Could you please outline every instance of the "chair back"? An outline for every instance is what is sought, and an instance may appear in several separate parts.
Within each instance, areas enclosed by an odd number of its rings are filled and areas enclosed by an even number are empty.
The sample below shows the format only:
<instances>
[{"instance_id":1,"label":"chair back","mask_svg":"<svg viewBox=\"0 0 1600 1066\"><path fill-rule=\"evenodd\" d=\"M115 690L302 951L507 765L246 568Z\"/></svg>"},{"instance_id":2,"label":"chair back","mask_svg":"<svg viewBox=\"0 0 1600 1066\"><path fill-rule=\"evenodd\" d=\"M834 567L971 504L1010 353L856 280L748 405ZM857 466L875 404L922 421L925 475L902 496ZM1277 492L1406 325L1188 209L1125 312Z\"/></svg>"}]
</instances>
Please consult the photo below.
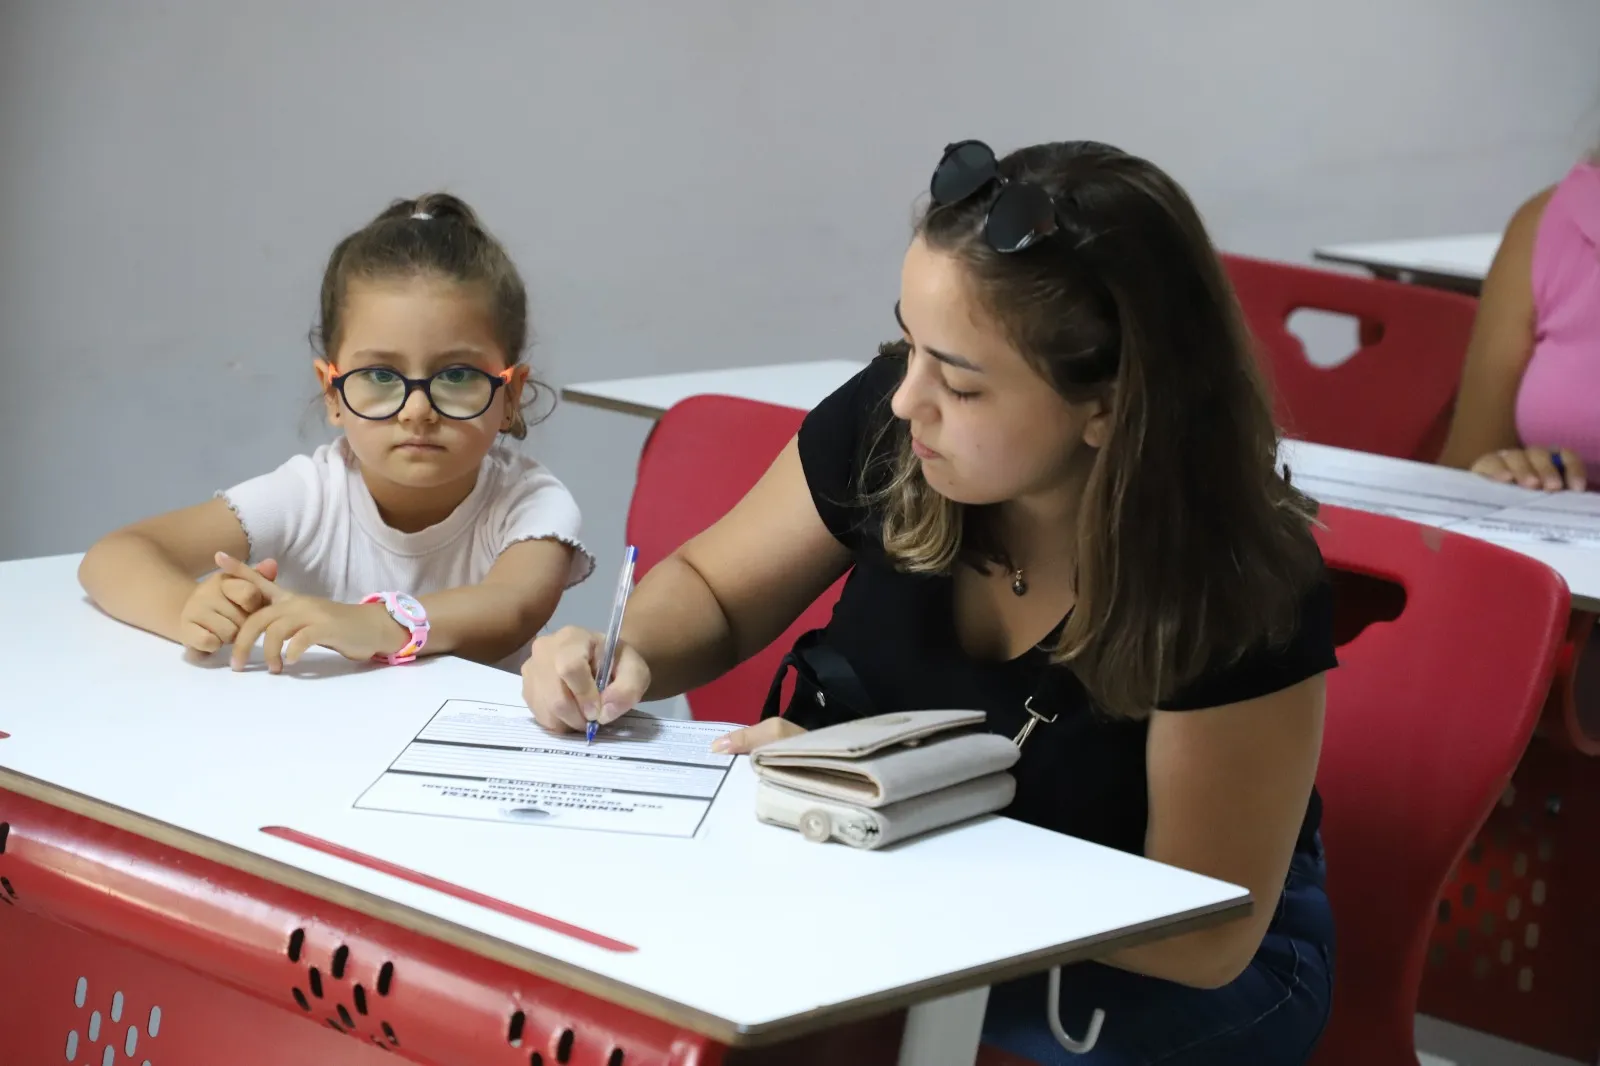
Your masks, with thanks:
<instances>
[{"instance_id":1,"label":"chair back","mask_svg":"<svg viewBox=\"0 0 1600 1066\"><path fill-rule=\"evenodd\" d=\"M1430 462L1437 459L1446 438L1477 307L1475 298L1442 290L1224 253L1222 258L1270 379L1277 419L1290 437L1378 454ZM1360 347L1345 361L1329 368L1310 363L1303 342L1288 328L1288 317L1302 308L1350 315L1360 322Z\"/></svg>"},{"instance_id":2,"label":"chair back","mask_svg":"<svg viewBox=\"0 0 1600 1066\"><path fill-rule=\"evenodd\" d=\"M1413 1025L1426 954L1447 880L1508 785L1533 731L1548 691L1571 609L1568 589L1558 573L1529 557L1487 542L1385 516L1324 505L1319 541L1334 581L1340 666L1329 675L1327 717L1317 785L1325 800L1323 832L1336 930L1336 984L1332 1017L1315 1062L1368 1066L1416 1066Z\"/></svg>"},{"instance_id":3,"label":"chair back","mask_svg":"<svg viewBox=\"0 0 1600 1066\"><path fill-rule=\"evenodd\" d=\"M728 512L751 489L798 430L805 411L726 396L702 395L688 398L670 408L654 426L643 449L627 520L628 539L638 550L637 571L641 576ZM843 579L817 599L779 638L723 676L686 694L695 719L751 724L756 721L780 661L802 632L827 625Z\"/></svg>"}]
</instances>

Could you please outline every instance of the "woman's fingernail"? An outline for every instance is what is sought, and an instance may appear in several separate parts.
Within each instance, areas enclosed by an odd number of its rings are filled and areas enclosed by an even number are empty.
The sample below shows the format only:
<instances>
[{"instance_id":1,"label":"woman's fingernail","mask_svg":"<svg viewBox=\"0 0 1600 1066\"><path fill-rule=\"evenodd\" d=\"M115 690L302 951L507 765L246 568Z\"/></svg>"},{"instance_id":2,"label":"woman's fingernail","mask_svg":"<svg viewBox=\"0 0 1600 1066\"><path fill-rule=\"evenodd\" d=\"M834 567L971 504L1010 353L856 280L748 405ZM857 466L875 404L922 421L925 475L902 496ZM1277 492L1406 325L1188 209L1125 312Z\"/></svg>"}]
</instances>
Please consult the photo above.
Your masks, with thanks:
<instances>
[{"instance_id":1,"label":"woman's fingernail","mask_svg":"<svg viewBox=\"0 0 1600 1066\"><path fill-rule=\"evenodd\" d=\"M727 737L720 737L713 742L711 746L712 751L718 753L726 753L730 751L732 747L731 740Z\"/></svg>"},{"instance_id":2,"label":"woman's fingernail","mask_svg":"<svg viewBox=\"0 0 1600 1066\"><path fill-rule=\"evenodd\" d=\"M603 723L609 723L621 715L622 711L616 703L609 701L602 703L599 714L599 720Z\"/></svg>"}]
</instances>

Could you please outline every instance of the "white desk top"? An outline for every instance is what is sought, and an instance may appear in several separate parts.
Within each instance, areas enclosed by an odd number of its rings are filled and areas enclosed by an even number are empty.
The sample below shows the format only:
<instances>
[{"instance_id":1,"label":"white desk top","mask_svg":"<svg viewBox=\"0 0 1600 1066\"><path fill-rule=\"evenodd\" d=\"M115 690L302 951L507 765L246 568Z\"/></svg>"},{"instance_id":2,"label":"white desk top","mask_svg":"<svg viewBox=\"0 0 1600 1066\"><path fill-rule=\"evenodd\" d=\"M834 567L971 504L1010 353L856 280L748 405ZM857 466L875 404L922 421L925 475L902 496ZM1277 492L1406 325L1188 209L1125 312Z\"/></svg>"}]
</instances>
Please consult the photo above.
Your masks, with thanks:
<instances>
[{"instance_id":1,"label":"white desk top","mask_svg":"<svg viewBox=\"0 0 1600 1066\"><path fill-rule=\"evenodd\" d=\"M1574 609L1600 612L1600 493L1544 493L1494 482L1465 471L1299 441L1284 441L1279 455L1288 463L1294 483L1321 502L1389 514L1492 541L1542 561L1562 575L1572 595Z\"/></svg>"},{"instance_id":2,"label":"white desk top","mask_svg":"<svg viewBox=\"0 0 1600 1066\"><path fill-rule=\"evenodd\" d=\"M860 361L833 360L829 361L765 365L649 376L574 384L562 389L563 398L572 402L657 418L675 404L693 395L726 395L771 404L809 410L866 366Z\"/></svg>"},{"instance_id":3,"label":"white desk top","mask_svg":"<svg viewBox=\"0 0 1600 1066\"><path fill-rule=\"evenodd\" d=\"M984 819L883 853L809 843L796 833L757 823L748 760L738 759L696 838L672 839L353 810L355 800L448 698L514 703L521 698L518 676L444 657L396 668L350 664L332 655L302 661L303 674L233 673L104 617L84 600L75 583L76 556L0 563L0 647L5 649L7 701L0 713L0 785L72 807L85 797L132 813L132 818L89 803L90 813L170 843L386 918L729 1042L802 1033L849 1014L877 1013L1092 955L1108 939L1241 908L1244 889L1001 818ZM290 828L634 946L632 952L607 948L261 832L268 825Z\"/></svg>"},{"instance_id":4,"label":"white desk top","mask_svg":"<svg viewBox=\"0 0 1600 1066\"><path fill-rule=\"evenodd\" d=\"M1319 259L1362 266L1383 273L1397 273L1439 277L1481 282L1486 275L1501 240L1499 232L1445 237L1340 244L1315 248L1314 255Z\"/></svg>"}]
</instances>

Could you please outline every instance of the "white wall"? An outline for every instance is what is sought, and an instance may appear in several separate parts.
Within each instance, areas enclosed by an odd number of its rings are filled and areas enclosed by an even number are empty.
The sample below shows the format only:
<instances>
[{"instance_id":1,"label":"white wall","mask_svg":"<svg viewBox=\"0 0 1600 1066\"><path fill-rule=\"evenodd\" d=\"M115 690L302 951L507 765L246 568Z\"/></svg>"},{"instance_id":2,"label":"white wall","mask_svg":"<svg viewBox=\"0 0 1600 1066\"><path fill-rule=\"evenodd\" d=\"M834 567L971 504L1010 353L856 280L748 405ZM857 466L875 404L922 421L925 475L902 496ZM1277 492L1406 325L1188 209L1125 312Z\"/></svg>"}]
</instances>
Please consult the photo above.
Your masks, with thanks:
<instances>
[{"instance_id":1,"label":"white wall","mask_svg":"<svg viewBox=\"0 0 1600 1066\"><path fill-rule=\"evenodd\" d=\"M394 197L444 185L468 197L512 247L534 288L538 365L555 383L666 370L867 354L886 335L911 208L946 140L979 135L1002 149L1041 139L1094 136L1151 156L1188 185L1224 246L1298 260L1321 242L1498 228L1517 201L1558 176L1600 128L1600 5L1590 0L1406 0L1161 2L882 0L870 4L728 0L431 3L372 0L273 2L7 0L0 2L0 558L82 549L103 530L268 468L315 439L306 342L320 268L331 243ZM642 422L565 405L530 443L575 489L604 562L601 577L567 599L561 619L602 618Z\"/></svg>"}]
</instances>

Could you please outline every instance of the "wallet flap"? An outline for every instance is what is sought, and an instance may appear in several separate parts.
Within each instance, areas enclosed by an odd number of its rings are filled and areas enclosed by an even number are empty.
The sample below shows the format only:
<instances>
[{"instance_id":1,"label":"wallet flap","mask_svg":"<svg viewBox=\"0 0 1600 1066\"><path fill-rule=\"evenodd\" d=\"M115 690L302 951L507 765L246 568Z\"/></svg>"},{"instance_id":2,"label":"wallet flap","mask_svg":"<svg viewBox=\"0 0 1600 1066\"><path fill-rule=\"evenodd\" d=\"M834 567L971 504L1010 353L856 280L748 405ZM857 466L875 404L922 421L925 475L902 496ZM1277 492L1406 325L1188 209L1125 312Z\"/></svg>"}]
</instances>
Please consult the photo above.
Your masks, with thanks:
<instances>
[{"instance_id":1,"label":"wallet flap","mask_svg":"<svg viewBox=\"0 0 1600 1066\"><path fill-rule=\"evenodd\" d=\"M789 737L761 747L751 754L752 764L757 767L778 762L792 755L821 756L848 759L866 756L890 746L917 742L941 733L980 725L986 720L986 712L974 710L930 710L883 714L849 721Z\"/></svg>"}]
</instances>

